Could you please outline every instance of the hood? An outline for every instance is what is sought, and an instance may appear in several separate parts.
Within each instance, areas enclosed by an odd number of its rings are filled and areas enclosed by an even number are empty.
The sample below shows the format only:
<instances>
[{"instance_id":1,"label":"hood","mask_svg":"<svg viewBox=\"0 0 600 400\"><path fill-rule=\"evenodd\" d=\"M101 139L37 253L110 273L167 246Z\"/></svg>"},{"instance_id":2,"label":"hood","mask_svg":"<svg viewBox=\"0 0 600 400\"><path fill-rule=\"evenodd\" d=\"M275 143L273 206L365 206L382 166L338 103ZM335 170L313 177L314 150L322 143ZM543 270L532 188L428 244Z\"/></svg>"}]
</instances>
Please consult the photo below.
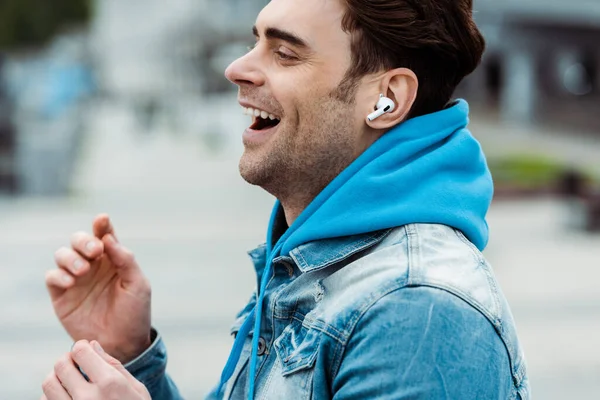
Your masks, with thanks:
<instances>
[{"instance_id":1,"label":"hood","mask_svg":"<svg viewBox=\"0 0 600 400\"><path fill-rule=\"evenodd\" d=\"M493 185L492 178L480 145L467 129L469 108L465 100L458 100L449 107L438 112L411 119L388 131L342 172L317 196L278 240L276 255L269 251L269 258L281 255L286 255L295 248L311 241L366 233L413 223L432 223L448 225L459 230L482 251L487 246L489 232L485 218L493 196ZM281 204L277 201L273 210L266 243L272 244L276 215L280 212Z\"/></svg>"}]
</instances>

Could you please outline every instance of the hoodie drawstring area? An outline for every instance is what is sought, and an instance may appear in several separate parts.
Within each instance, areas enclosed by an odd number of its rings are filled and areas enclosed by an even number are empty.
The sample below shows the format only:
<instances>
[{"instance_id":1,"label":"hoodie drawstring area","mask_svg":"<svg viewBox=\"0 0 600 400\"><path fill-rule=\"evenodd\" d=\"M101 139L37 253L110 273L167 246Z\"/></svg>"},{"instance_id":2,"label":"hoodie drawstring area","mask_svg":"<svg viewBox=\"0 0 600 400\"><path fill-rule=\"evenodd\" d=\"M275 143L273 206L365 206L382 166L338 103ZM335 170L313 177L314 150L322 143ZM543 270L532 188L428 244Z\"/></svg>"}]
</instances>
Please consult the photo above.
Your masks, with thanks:
<instances>
[{"instance_id":1,"label":"hoodie drawstring area","mask_svg":"<svg viewBox=\"0 0 600 400\"><path fill-rule=\"evenodd\" d=\"M267 261L262 277L256 304L240 328L234 342L232 350L221 376L221 380L216 393L221 393L221 390L233 374L240 358L246 338L251 331L253 331L252 342L252 348L250 358L249 385L248 400L254 400L255 384L255 380L258 358L258 349L260 334L262 315L262 306L264 302L264 296L271 272L272 266L272 258L269 254ZM277 245L271 254L276 254L281 250L281 245Z\"/></svg>"}]
</instances>

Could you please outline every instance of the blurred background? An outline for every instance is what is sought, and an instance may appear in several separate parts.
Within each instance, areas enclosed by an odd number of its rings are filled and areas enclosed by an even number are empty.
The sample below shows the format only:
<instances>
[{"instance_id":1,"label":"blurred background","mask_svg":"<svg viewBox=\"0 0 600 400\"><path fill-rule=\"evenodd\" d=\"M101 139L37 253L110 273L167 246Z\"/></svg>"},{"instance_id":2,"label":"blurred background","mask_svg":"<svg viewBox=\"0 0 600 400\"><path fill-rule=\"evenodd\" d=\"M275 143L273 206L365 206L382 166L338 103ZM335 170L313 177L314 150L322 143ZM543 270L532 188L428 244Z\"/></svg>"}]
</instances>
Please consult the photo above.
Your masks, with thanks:
<instances>
[{"instance_id":1,"label":"blurred background","mask_svg":"<svg viewBox=\"0 0 600 400\"><path fill-rule=\"evenodd\" d=\"M236 89L223 78L223 69L253 41L250 28L266 0L51 0L0 0L0 274L0 399L39 399L41 383L59 356L70 349L71 342L55 318L44 285L44 271L53 267L53 252L76 230L88 230L95 214L110 212L122 241L132 249L153 284L153 319L169 346L169 369L187 399L201 398L216 382L233 342L227 331L235 313L244 305L254 285L253 268L245 252L262 241L273 198L242 181L237 172L242 130L250 123L236 104ZM475 0L476 17L489 45L480 68L461 85L456 96L468 99L472 107L471 130L484 147L496 181L496 196L489 215L491 242L486 251L514 313L528 363L533 392L537 399L597 399L600 394L600 180L600 3L596 0Z\"/></svg>"}]
</instances>

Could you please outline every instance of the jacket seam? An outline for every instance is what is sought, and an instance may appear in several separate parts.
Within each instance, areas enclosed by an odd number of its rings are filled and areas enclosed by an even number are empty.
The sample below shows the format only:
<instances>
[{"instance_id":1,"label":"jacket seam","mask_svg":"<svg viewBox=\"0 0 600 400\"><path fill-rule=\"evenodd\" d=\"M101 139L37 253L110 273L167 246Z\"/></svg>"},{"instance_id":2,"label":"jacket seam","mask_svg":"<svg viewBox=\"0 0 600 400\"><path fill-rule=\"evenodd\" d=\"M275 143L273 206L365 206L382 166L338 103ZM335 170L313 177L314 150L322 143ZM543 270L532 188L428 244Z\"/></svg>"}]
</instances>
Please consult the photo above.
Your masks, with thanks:
<instances>
[{"instance_id":1,"label":"jacket seam","mask_svg":"<svg viewBox=\"0 0 600 400\"><path fill-rule=\"evenodd\" d=\"M326 326L325 328L317 325L309 324L305 324L304 321L297 317L296 314L304 315L298 312L291 317L295 320L302 324L302 326L308 329L313 329L327 335L334 340L342 344L345 343L344 335L336 329L329 324L325 324ZM328 330L335 332L335 335Z\"/></svg>"},{"instance_id":2,"label":"jacket seam","mask_svg":"<svg viewBox=\"0 0 600 400\"><path fill-rule=\"evenodd\" d=\"M478 253L478 249L475 248L475 247L466 237L461 231L455 228L453 228L454 234L458 237L460 241L466 245L470 250L471 254L474 258L474 262L475 261L480 264L484 263L483 257L479 254Z\"/></svg>"},{"instance_id":3,"label":"jacket seam","mask_svg":"<svg viewBox=\"0 0 600 400\"><path fill-rule=\"evenodd\" d=\"M487 264L485 259L474 245L466 237L460 230L454 229L454 231L458 238L469 248L477 263L481 266L485 267ZM498 293L497 286L494 280L490 274L488 268L483 268L487 280L493 297L494 304L495 310L494 308L495 315L500 315L501 308ZM503 323L499 316L495 321L502 327Z\"/></svg>"},{"instance_id":4,"label":"jacket seam","mask_svg":"<svg viewBox=\"0 0 600 400\"><path fill-rule=\"evenodd\" d=\"M345 346L340 342L336 342L335 350L332 356L332 372L334 372L331 379L329 383L330 392L333 392L333 383L341 366L343 355L345 350Z\"/></svg>"},{"instance_id":5,"label":"jacket seam","mask_svg":"<svg viewBox=\"0 0 600 400\"><path fill-rule=\"evenodd\" d=\"M413 265L417 264L415 259L418 254L418 233L416 229L411 225L405 225L404 228L406 235L407 249L407 284L410 285L412 284L415 278L413 275Z\"/></svg>"}]
</instances>

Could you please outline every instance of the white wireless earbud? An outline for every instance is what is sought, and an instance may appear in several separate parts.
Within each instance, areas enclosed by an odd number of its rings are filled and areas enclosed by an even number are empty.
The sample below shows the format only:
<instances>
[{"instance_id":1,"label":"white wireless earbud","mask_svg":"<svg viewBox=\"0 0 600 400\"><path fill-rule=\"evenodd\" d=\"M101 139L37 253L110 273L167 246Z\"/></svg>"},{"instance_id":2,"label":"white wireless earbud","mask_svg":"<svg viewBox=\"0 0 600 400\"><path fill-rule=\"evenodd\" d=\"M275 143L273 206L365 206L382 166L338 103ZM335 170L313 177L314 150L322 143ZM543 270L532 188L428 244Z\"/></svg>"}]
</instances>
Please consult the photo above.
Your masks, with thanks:
<instances>
[{"instance_id":1,"label":"white wireless earbud","mask_svg":"<svg viewBox=\"0 0 600 400\"><path fill-rule=\"evenodd\" d=\"M380 97L376 106L376 111L375 111L367 116L368 121L372 121L386 113L391 112L395 109L395 103L390 98L386 97L382 94L380 94Z\"/></svg>"}]
</instances>

